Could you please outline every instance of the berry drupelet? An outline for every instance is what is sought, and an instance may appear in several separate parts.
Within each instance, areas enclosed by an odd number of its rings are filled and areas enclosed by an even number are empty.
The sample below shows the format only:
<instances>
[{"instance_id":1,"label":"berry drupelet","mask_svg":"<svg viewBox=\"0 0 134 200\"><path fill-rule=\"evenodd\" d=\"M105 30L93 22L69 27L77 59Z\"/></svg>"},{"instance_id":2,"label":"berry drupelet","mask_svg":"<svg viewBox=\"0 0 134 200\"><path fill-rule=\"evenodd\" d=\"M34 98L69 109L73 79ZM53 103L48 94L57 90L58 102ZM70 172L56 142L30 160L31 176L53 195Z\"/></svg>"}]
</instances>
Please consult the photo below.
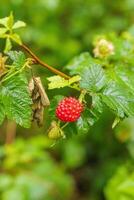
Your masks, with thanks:
<instances>
[{"instance_id":1,"label":"berry drupelet","mask_svg":"<svg viewBox=\"0 0 134 200\"><path fill-rule=\"evenodd\" d=\"M56 114L57 118L61 120L61 121L68 122L73 122L77 120L80 116L82 111L83 111L83 106L81 102L75 98L73 97L65 97L64 99L60 101L56 109Z\"/></svg>"}]
</instances>

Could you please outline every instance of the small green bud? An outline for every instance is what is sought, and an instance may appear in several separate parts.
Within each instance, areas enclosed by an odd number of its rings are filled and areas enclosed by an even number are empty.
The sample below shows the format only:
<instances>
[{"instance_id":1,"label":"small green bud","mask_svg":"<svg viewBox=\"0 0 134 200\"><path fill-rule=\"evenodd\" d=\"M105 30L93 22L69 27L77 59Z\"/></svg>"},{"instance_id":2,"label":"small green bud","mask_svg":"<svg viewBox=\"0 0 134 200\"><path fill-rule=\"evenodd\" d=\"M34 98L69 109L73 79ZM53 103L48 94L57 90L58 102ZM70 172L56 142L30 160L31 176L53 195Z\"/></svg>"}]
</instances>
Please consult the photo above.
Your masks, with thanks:
<instances>
[{"instance_id":1,"label":"small green bud","mask_svg":"<svg viewBox=\"0 0 134 200\"><path fill-rule=\"evenodd\" d=\"M48 136L50 139L55 139L64 138L65 137L64 133L61 128L60 128L56 122L57 121L52 121L51 125L49 129Z\"/></svg>"}]
</instances>

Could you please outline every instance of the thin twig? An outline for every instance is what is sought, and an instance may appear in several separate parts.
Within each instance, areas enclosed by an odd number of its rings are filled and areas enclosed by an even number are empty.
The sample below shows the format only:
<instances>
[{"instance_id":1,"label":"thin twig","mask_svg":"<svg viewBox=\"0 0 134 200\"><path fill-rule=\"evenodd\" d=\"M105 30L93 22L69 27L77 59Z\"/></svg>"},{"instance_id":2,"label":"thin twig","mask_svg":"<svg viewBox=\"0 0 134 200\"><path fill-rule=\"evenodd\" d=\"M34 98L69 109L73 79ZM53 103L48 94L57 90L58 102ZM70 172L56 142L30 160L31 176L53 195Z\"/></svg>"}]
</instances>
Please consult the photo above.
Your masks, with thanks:
<instances>
[{"instance_id":1,"label":"thin twig","mask_svg":"<svg viewBox=\"0 0 134 200\"><path fill-rule=\"evenodd\" d=\"M69 79L71 77L67 75L60 71L45 63L38 58L29 48L30 47L25 46L27 45L22 44L21 47L22 48L30 55L31 55L31 57L35 60L35 64L39 64L44 67L51 71L52 72L66 79Z\"/></svg>"}]
</instances>

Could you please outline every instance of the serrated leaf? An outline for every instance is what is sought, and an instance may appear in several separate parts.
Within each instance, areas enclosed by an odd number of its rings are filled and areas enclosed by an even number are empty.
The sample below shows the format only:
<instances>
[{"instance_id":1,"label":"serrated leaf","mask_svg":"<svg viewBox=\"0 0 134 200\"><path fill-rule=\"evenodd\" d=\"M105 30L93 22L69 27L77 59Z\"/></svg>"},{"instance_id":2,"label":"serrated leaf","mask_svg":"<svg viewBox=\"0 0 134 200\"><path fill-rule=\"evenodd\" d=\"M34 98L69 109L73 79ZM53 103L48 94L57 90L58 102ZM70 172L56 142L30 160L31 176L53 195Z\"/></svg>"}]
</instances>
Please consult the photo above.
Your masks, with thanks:
<instances>
[{"instance_id":1,"label":"serrated leaf","mask_svg":"<svg viewBox=\"0 0 134 200\"><path fill-rule=\"evenodd\" d=\"M22 21L18 21L14 23L13 28L13 29L17 29L23 27L27 26L26 25L26 23Z\"/></svg>"},{"instance_id":2,"label":"serrated leaf","mask_svg":"<svg viewBox=\"0 0 134 200\"><path fill-rule=\"evenodd\" d=\"M101 113L102 115L103 109L103 104L101 98L97 95L93 95L92 98L92 103L91 107L86 109L85 111L87 114L88 118L88 122L90 126L93 126L95 122L97 122L100 117Z\"/></svg>"},{"instance_id":3,"label":"serrated leaf","mask_svg":"<svg viewBox=\"0 0 134 200\"><path fill-rule=\"evenodd\" d=\"M17 67L16 68L16 69L20 69L24 64L26 62L26 58L23 52L19 51L18 52L16 51L12 51L8 52L8 54L9 56L13 62L13 66Z\"/></svg>"},{"instance_id":4,"label":"serrated leaf","mask_svg":"<svg viewBox=\"0 0 134 200\"><path fill-rule=\"evenodd\" d=\"M103 111L103 106L100 96L94 94L92 97L92 103L91 110L92 110L96 109L98 113L102 113Z\"/></svg>"},{"instance_id":5,"label":"serrated leaf","mask_svg":"<svg viewBox=\"0 0 134 200\"><path fill-rule=\"evenodd\" d=\"M13 120L18 124L26 128L29 128L31 123L32 112L31 105L32 103L29 92L28 91L28 83L26 78L24 74L22 73L21 73L4 82L3 86L2 87L2 101L4 105L5 109L5 112L8 119Z\"/></svg>"},{"instance_id":6,"label":"serrated leaf","mask_svg":"<svg viewBox=\"0 0 134 200\"><path fill-rule=\"evenodd\" d=\"M11 50L12 46L11 40L8 38L7 37L6 42L4 52L6 53Z\"/></svg>"},{"instance_id":7,"label":"serrated leaf","mask_svg":"<svg viewBox=\"0 0 134 200\"><path fill-rule=\"evenodd\" d=\"M102 65L97 64L93 64L91 65L87 68L84 70L83 71L81 76L80 87L83 89L85 89L91 92L97 92L103 88L106 82L106 78L105 73L101 66Z\"/></svg>"},{"instance_id":8,"label":"serrated leaf","mask_svg":"<svg viewBox=\"0 0 134 200\"><path fill-rule=\"evenodd\" d=\"M20 45L22 44L22 42L20 36L18 34L14 33L15 34L10 35L11 39L13 40Z\"/></svg>"},{"instance_id":9,"label":"serrated leaf","mask_svg":"<svg viewBox=\"0 0 134 200\"><path fill-rule=\"evenodd\" d=\"M103 92L103 94L101 94L102 100L105 104L115 112L119 117L124 118L126 116L134 116L134 96L129 92L131 91L127 90L118 83L118 85L116 82L112 81L110 81L107 85Z\"/></svg>"},{"instance_id":10,"label":"serrated leaf","mask_svg":"<svg viewBox=\"0 0 134 200\"><path fill-rule=\"evenodd\" d=\"M126 67L122 66L124 67L120 66L116 66L115 71L116 75L121 79L128 88L129 89L133 91L134 93L134 72L133 68Z\"/></svg>"},{"instance_id":11,"label":"serrated leaf","mask_svg":"<svg viewBox=\"0 0 134 200\"><path fill-rule=\"evenodd\" d=\"M68 80L65 79L59 76L54 76L47 78L50 83L49 82L48 87L49 89L62 88L68 86L69 86L74 83L79 81L81 78L81 77L77 75L78 76L75 76L71 78Z\"/></svg>"},{"instance_id":12,"label":"serrated leaf","mask_svg":"<svg viewBox=\"0 0 134 200\"><path fill-rule=\"evenodd\" d=\"M81 54L80 55L75 57L75 58L71 60L65 68L69 70L71 75L73 75L77 74L81 75L82 71L86 68L88 67L96 61L90 56L91 55L87 52L85 52Z\"/></svg>"},{"instance_id":13,"label":"serrated leaf","mask_svg":"<svg viewBox=\"0 0 134 200\"><path fill-rule=\"evenodd\" d=\"M90 126L88 122L88 119L83 113L80 118L77 120L76 125L78 133L83 134L87 133L89 130Z\"/></svg>"},{"instance_id":14,"label":"serrated leaf","mask_svg":"<svg viewBox=\"0 0 134 200\"><path fill-rule=\"evenodd\" d=\"M86 107L84 111L81 115L81 117L77 120L76 125L77 131L78 133L82 133L83 134L88 132L91 126L95 125L94 124L99 118L103 111L103 105L101 101L101 98L99 96L95 95L93 96L92 97L92 105L89 109L89 107Z\"/></svg>"}]
</instances>

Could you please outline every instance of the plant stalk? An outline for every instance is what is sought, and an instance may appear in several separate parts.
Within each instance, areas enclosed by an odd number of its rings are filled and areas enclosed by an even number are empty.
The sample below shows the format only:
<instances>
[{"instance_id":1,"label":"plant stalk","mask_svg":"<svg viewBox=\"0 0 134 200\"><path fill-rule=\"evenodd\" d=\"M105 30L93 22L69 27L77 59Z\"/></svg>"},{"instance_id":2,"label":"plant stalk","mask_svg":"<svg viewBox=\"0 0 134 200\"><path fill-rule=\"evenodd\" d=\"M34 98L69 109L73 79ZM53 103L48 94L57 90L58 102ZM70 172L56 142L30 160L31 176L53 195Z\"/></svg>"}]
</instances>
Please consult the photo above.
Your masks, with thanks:
<instances>
[{"instance_id":1,"label":"plant stalk","mask_svg":"<svg viewBox=\"0 0 134 200\"><path fill-rule=\"evenodd\" d=\"M30 56L31 54L31 57L35 60L35 64L39 64L44 67L51 71L52 72L66 79L69 79L71 77L67 75L60 71L45 63L38 58L40 57L38 57L29 49L30 48L23 44L19 46L21 46L21 48L23 48Z\"/></svg>"}]
</instances>

